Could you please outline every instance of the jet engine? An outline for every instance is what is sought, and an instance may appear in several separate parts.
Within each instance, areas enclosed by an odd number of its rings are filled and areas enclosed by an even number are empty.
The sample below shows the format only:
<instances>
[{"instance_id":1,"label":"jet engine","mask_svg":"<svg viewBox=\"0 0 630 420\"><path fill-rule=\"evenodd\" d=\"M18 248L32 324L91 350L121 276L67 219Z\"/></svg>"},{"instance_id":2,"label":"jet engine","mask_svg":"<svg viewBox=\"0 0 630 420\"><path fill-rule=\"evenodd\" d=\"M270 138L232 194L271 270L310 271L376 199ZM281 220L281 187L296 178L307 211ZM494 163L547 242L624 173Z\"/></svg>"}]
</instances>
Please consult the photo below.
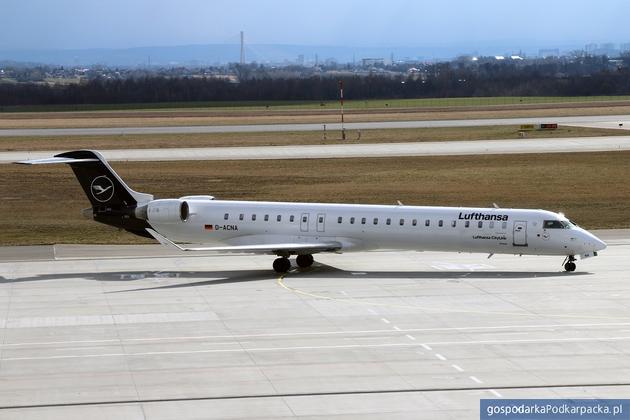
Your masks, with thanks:
<instances>
[{"instance_id":1,"label":"jet engine","mask_svg":"<svg viewBox=\"0 0 630 420\"><path fill-rule=\"evenodd\" d=\"M153 222L160 223L168 223L173 224L185 222L187 221L190 215L190 210L187 202L179 199L162 199L149 202L146 209L147 219L149 223Z\"/></svg>"}]
</instances>

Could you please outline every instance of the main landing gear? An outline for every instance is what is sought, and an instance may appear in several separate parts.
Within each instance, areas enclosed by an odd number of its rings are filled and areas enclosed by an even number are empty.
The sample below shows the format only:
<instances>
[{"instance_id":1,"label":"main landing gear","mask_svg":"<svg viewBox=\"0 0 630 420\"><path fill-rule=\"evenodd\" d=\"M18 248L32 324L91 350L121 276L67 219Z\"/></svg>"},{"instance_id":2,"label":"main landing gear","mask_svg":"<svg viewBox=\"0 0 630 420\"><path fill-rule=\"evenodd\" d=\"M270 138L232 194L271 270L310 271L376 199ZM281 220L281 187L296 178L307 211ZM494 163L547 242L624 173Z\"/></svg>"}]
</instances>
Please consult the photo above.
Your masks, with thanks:
<instances>
[{"instance_id":1,"label":"main landing gear","mask_svg":"<svg viewBox=\"0 0 630 420\"><path fill-rule=\"evenodd\" d=\"M570 272L572 272L576 270L576 265L575 263L576 259L574 256L570 255L565 259L564 267L565 271Z\"/></svg>"},{"instance_id":2,"label":"main landing gear","mask_svg":"<svg viewBox=\"0 0 630 420\"><path fill-rule=\"evenodd\" d=\"M281 257L274 260L273 264L273 268L278 274L283 274L289 271L291 267L291 261L286 257ZM301 268L305 268L309 267L313 264L314 260L313 256L309 254L297 255L296 262L297 266Z\"/></svg>"}]
</instances>

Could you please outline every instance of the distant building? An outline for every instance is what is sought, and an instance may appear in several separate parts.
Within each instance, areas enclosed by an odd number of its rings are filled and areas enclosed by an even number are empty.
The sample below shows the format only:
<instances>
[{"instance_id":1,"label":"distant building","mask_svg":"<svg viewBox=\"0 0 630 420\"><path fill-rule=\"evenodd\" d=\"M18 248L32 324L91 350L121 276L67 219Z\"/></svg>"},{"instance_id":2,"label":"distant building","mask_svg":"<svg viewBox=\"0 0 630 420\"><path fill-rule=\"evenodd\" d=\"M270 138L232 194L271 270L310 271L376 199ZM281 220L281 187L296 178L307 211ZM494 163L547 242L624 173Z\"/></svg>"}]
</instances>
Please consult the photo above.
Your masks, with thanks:
<instances>
[{"instance_id":1,"label":"distant building","mask_svg":"<svg viewBox=\"0 0 630 420\"><path fill-rule=\"evenodd\" d=\"M382 66L385 64L385 60L382 58L363 58L362 61L362 66L365 67Z\"/></svg>"},{"instance_id":2,"label":"distant building","mask_svg":"<svg viewBox=\"0 0 630 420\"><path fill-rule=\"evenodd\" d=\"M620 45L620 52L622 53L626 53L630 52L630 43L624 43Z\"/></svg>"}]
</instances>

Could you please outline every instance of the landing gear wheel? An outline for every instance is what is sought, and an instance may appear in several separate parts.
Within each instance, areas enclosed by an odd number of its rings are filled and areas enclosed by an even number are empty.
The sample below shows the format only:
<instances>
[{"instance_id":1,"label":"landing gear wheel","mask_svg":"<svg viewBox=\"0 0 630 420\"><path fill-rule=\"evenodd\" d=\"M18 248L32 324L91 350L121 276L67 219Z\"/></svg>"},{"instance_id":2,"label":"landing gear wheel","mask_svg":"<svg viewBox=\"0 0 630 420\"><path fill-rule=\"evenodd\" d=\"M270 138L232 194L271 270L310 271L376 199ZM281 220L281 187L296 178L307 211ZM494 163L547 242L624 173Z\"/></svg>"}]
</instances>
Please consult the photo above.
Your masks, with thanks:
<instances>
[{"instance_id":1,"label":"landing gear wheel","mask_svg":"<svg viewBox=\"0 0 630 420\"><path fill-rule=\"evenodd\" d=\"M291 264L288 258L281 257L274 260L273 265L273 269L278 273L283 274L287 272L288 272L291 267Z\"/></svg>"},{"instance_id":2,"label":"landing gear wheel","mask_svg":"<svg viewBox=\"0 0 630 420\"><path fill-rule=\"evenodd\" d=\"M568 272L572 272L576 270L576 264L573 262L567 262L564 266L565 270Z\"/></svg>"},{"instance_id":3,"label":"landing gear wheel","mask_svg":"<svg viewBox=\"0 0 630 420\"><path fill-rule=\"evenodd\" d=\"M574 261L576 261L576 259L574 256L570 255L569 257L568 255L565 261L564 268L567 272L571 272L575 271L576 267L576 265Z\"/></svg>"},{"instance_id":4,"label":"landing gear wheel","mask_svg":"<svg viewBox=\"0 0 630 420\"><path fill-rule=\"evenodd\" d=\"M305 254L303 255L298 255L296 259L296 264L301 268L305 268L309 267L313 264L314 260L313 256L309 254Z\"/></svg>"}]
</instances>

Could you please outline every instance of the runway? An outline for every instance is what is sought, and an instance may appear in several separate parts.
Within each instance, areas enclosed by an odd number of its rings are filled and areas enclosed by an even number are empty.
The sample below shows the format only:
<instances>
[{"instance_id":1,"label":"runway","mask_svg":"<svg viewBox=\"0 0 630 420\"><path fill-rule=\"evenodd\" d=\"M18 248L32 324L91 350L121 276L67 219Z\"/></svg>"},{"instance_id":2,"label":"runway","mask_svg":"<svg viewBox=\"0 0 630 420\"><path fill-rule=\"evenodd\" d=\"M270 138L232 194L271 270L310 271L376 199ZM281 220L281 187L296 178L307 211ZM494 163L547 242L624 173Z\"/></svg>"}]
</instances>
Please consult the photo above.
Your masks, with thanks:
<instances>
[{"instance_id":1,"label":"runway","mask_svg":"<svg viewBox=\"0 0 630 420\"><path fill-rule=\"evenodd\" d=\"M561 273L561 259L553 257L526 257L471 254L380 252L317 256L317 263L310 271L294 271L281 278L270 271L272 256L174 256L155 246L125 247L76 246L0 248L0 297L2 301L0 363L0 418L180 419L199 418L394 418L479 419L479 398L624 398L630 393L630 297L628 283L630 231L598 232L610 245L599 257L578 262L578 272Z\"/></svg>"},{"instance_id":2,"label":"runway","mask_svg":"<svg viewBox=\"0 0 630 420\"><path fill-rule=\"evenodd\" d=\"M169 126L123 127L63 128L13 129L0 129L0 137L43 136L72 136L107 135L175 134L218 133L275 132L322 131L325 124L257 124L259 125ZM607 128L619 127L619 124L630 125L630 117L626 115L612 115L604 116L539 117L454 120L430 120L346 123L345 128L349 130L423 128L450 127L462 127L553 123L565 125L572 125L597 126L602 123L608 123ZM341 130L341 124L326 124L327 130Z\"/></svg>"},{"instance_id":3,"label":"runway","mask_svg":"<svg viewBox=\"0 0 630 420\"><path fill-rule=\"evenodd\" d=\"M239 160L262 159L311 159L336 158L460 155L501 154L546 153L588 152L609 151L630 151L630 136L609 136L607 137L587 137L544 139L526 139L426 142L346 144L245 147L186 148L101 150L103 154L109 161L162 161L185 160ZM46 158L65 150L57 151L13 152L0 152L0 163L10 163L22 160Z\"/></svg>"}]
</instances>

